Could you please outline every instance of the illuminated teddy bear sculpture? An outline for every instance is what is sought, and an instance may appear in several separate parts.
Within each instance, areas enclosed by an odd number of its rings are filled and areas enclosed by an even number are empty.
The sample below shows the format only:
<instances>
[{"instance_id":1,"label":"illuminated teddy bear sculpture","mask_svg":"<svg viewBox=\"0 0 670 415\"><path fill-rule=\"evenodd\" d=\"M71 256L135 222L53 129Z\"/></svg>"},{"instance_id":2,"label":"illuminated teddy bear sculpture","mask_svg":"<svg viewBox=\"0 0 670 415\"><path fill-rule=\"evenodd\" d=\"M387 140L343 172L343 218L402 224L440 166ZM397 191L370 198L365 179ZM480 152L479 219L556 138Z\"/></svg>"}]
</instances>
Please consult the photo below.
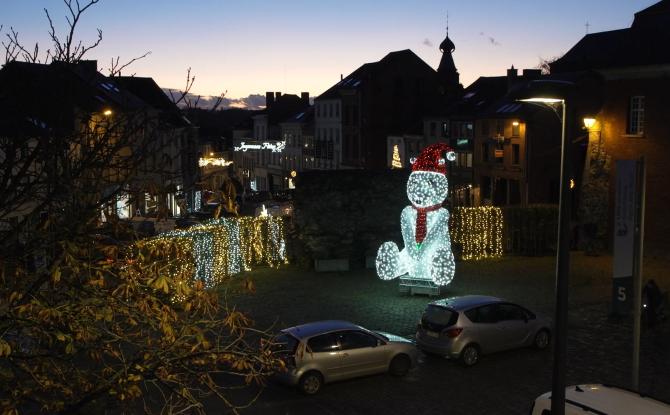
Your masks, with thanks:
<instances>
[{"instance_id":1,"label":"illuminated teddy bear sculpture","mask_svg":"<svg viewBox=\"0 0 670 415\"><path fill-rule=\"evenodd\" d=\"M399 250L396 243L389 241L382 244L377 253L376 262L377 275L382 279L388 280L407 274L413 279L429 280L442 287L450 283L454 276L455 268L448 227L449 212L441 206L448 194L447 165L444 155L450 161L455 159L455 153L446 144L438 143L426 147L417 159L412 161L412 170L407 183L407 196L412 204L401 211L401 227L404 244L404 250Z\"/></svg>"}]
</instances>

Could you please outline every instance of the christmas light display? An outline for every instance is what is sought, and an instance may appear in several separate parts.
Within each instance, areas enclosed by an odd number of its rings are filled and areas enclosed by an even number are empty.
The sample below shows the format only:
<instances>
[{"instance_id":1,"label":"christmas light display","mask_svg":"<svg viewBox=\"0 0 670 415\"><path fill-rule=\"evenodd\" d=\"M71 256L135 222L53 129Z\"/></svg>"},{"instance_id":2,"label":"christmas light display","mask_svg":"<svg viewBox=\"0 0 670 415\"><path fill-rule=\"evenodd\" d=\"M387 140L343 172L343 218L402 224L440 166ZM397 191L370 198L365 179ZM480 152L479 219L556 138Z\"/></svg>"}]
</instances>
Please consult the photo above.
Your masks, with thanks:
<instances>
[{"instance_id":1,"label":"christmas light display","mask_svg":"<svg viewBox=\"0 0 670 415\"><path fill-rule=\"evenodd\" d=\"M438 143L426 147L417 159L412 161L412 170L407 185L407 195L411 203L401 213L401 230L405 247L401 252L395 243L390 241L383 243L377 252L376 267L379 278L387 280L408 274L411 279L431 281L436 285L443 286L450 283L455 273L455 266L449 234L449 212L441 206L448 193L448 181L446 177L447 160L453 160L455 154L446 144Z\"/></svg>"},{"instance_id":2,"label":"christmas light display","mask_svg":"<svg viewBox=\"0 0 670 415\"><path fill-rule=\"evenodd\" d=\"M230 165L233 164L233 161L229 161L224 158L210 157L201 157L199 160L199 167L204 167L209 165L225 167Z\"/></svg>"},{"instance_id":3,"label":"christmas light display","mask_svg":"<svg viewBox=\"0 0 670 415\"><path fill-rule=\"evenodd\" d=\"M399 152L399 149L397 144L395 144L393 148L392 163L392 168L403 168Z\"/></svg>"},{"instance_id":4,"label":"christmas light display","mask_svg":"<svg viewBox=\"0 0 670 415\"><path fill-rule=\"evenodd\" d=\"M502 210L497 207L459 207L453 209L450 224L450 232L453 242L461 245L462 251L461 258L465 260L491 258L497 258L502 256L503 250L502 242L503 224L503 217Z\"/></svg>"},{"instance_id":5,"label":"christmas light display","mask_svg":"<svg viewBox=\"0 0 670 415\"><path fill-rule=\"evenodd\" d=\"M142 242L148 246L163 246L167 240L176 243L182 252L190 253L190 255L183 255L177 260L185 262L177 265L175 269L180 271L189 267L194 268L194 278L203 281L207 287L211 287L223 282L226 278L242 271L251 271L251 264L264 264L275 268L282 264L288 263L286 255L285 240L283 230L283 221L281 217L266 216L258 217L223 218L211 220L205 223L182 230L171 231Z\"/></svg>"},{"instance_id":6,"label":"christmas light display","mask_svg":"<svg viewBox=\"0 0 670 415\"><path fill-rule=\"evenodd\" d=\"M268 142L259 143L255 144L247 144L246 142L242 141L239 146L234 146L234 151L240 151L245 152L249 150L262 150L267 149L273 152L282 152L286 145L286 141Z\"/></svg>"}]
</instances>

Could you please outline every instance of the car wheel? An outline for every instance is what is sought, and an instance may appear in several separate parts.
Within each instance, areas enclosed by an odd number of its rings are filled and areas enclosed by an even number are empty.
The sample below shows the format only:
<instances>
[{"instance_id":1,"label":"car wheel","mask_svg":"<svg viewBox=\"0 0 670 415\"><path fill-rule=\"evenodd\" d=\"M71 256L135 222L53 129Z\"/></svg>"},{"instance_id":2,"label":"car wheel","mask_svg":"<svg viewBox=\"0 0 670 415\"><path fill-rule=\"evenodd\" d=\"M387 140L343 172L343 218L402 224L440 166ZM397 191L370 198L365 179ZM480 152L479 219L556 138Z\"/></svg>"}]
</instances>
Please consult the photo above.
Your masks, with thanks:
<instances>
[{"instance_id":1,"label":"car wheel","mask_svg":"<svg viewBox=\"0 0 670 415\"><path fill-rule=\"evenodd\" d=\"M536 335L533 344L535 348L539 350L543 350L547 348L549 344L550 340L550 336L549 331L545 329L541 329Z\"/></svg>"},{"instance_id":2,"label":"car wheel","mask_svg":"<svg viewBox=\"0 0 670 415\"><path fill-rule=\"evenodd\" d=\"M304 374L300 379L299 384L299 388L301 392L307 395L314 395L319 392L323 384L323 377L319 372L315 371L311 371Z\"/></svg>"},{"instance_id":3,"label":"car wheel","mask_svg":"<svg viewBox=\"0 0 670 415\"><path fill-rule=\"evenodd\" d=\"M475 345L470 344L464 347L460 355L462 363L467 367L473 366L479 361L480 353L479 348Z\"/></svg>"},{"instance_id":4,"label":"car wheel","mask_svg":"<svg viewBox=\"0 0 670 415\"><path fill-rule=\"evenodd\" d=\"M400 377L406 375L409 370L411 366L411 362L408 356L404 355L396 355L392 360L389 367L389 372L394 376Z\"/></svg>"}]
</instances>

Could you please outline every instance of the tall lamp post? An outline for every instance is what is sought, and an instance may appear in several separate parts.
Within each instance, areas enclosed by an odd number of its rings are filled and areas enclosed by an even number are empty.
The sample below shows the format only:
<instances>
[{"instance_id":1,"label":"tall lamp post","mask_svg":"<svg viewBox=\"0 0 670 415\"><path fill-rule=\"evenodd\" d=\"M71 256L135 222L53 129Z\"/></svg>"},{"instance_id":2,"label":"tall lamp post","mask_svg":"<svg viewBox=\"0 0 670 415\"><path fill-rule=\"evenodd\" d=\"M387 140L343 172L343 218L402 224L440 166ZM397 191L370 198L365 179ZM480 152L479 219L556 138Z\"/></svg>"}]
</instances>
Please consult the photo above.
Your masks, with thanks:
<instances>
[{"instance_id":1,"label":"tall lamp post","mask_svg":"<svg viewBox=\"0 0 670 415\"><path fill-rule=\"evenodd\" d=\"M551 106L560 104L562 110L561 123L561 151L558 232L558 241L556 265L555 314L554 319L555 327L553 340L554 350L554 358L552 376L551 409L551 415L565 415L565 387L567 348L568 287L569 278L570 220L571 203L570 198L570 147L566 135L566 122L567 110L566 99L571 96L574 86L572 82L552 80L537 80L530 82L515 93L517 100L525 102L538 103Z\"/></svg>"}]
</instances>

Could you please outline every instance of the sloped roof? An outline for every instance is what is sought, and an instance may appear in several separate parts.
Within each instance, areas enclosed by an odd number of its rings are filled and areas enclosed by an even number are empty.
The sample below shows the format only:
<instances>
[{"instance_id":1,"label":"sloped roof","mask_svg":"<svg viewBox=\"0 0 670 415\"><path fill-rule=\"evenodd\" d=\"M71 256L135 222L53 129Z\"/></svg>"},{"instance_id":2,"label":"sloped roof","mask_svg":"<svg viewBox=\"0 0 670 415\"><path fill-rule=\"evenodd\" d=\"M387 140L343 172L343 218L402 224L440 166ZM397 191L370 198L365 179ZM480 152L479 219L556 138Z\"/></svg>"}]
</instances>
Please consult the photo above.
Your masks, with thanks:
<instances>
[{"instance_id":1,"label":"sloped roof","mask_svg":"<svg viewBox=\"0 0 670 415\"><path fill-rule=\"evenodd\" d=\"M402 63L409 63L418 65L431 72L436 71L412 51L406 48L405 50L395 51L389 53L380 60L376 62L365 63L350 74L341 80L316 98L316 100L336 98L339 97L339 91L345 89L355 89L363 87L365 83L386 70L391 66Z\"/></svg>"},{"instance_id":2,"label":"sloped roof","mask_svg":"<svg viewBox=\"0 0 670 415\"><path fill-rule=\"evenodd\" d=\"M471 117L484 111L495 101L498 100L507 93L507 76L497 76L495 77L480 77L463 91L462 98L454 102L446 109L445 114L454 117Z\"/></svg>"},{"instance_id":3,"label":"sloped roof","mask_svg":"<svg viewBox=\"0 0 670 415\"><path fill-rule=\"evenodd\" d=\"M668 45L670 41L670 0L663 0L635 14L635 20L630 28L589 34L585 36L562 57L550 65L552 72L561 72L594 69L599 69L660 64L670 64L670 49Z\"/></svg>"}]
</instances>

